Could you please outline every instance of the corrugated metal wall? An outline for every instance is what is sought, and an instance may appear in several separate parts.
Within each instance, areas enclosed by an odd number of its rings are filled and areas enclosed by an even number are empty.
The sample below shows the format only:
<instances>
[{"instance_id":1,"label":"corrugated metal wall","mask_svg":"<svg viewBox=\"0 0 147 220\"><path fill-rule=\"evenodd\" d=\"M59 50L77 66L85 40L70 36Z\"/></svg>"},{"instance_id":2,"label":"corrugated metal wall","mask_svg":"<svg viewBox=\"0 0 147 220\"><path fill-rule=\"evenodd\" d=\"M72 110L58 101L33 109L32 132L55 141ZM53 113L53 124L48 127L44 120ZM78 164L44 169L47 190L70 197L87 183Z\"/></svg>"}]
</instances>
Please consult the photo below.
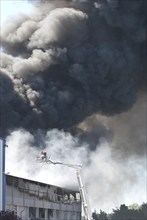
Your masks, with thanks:
<instances>
[{"instance_id":1,"label":"corrugated metal wall","mask_svg":"<svg viewBox=\"0 0 147 220\"><path fill-rule=\"evenodd\" d=\"M34 181L24 179L8 175L6 177L6 200L7 208L11 210L15 210L19 216L23 219L29 219L62 220L81 220L81 208L80 193L76 191L69 190L51 185L46 184Z\"/></svg>"}]
</instances>

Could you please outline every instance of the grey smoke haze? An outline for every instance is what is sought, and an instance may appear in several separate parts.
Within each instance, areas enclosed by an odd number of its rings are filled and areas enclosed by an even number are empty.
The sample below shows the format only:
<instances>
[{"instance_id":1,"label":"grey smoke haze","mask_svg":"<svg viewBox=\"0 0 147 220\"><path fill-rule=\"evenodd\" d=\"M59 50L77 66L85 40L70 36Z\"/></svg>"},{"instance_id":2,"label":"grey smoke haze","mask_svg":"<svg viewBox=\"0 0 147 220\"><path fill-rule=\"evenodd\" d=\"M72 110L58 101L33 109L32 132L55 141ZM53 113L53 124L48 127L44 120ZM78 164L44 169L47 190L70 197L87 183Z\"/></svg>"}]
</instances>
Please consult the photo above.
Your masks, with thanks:
<instances>
[{"instance_id":1,"label":"grey smoke haze","mask_svg":"<svg viewBox=\"0 0 147 220\"><path fill-rule=\"evenodd\" d=\"M23 128L32 131L36 129L46 130L51 128L68 129L82 121L87 117L95 113L110 116L129 110L135 102L137 93L145 84L145 76L147 68L146 63L146 26L147 22L146 15L146 0L127 0L123 1L119 0L108 0L102 1L41 1L35 10L28 16L19 16L15 19L10 21L2 28L1 39L3 50L1 57L1 73L0 77L1 100L0 104L1 116L1 125L0 132L1 136L5 135L17 128Z\"/></svg>"}]
</instances>

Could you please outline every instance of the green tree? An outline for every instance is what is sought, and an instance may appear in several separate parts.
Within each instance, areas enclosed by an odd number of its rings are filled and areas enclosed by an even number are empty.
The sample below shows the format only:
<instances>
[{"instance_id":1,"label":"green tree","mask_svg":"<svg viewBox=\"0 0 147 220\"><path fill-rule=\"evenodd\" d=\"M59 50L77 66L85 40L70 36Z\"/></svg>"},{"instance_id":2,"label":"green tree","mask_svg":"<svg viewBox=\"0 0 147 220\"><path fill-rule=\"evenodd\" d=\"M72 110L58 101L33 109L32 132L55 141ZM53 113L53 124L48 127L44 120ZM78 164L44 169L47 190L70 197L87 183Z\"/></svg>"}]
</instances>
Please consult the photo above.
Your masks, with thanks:
<instances>
[{"instance_id":1,"label":"green tree","mask_svg":"<svg viewBox=\"0 0 147 220\"><path fill-rule=\"evenodd\" d=\"M22 219L18 217L14 212L15 211L11 211L7 210L8 211L1 211L0 214L0 220L20 220Z\"/></svg>"},{"instance_id":2,"label":"green tree","mask_svg":"<svg viewBox=\"0 0 147 220\"><path fill-rule=\"evenodd\" d=\"M136 204L134 204L128 207L124 204L119 207L121 208L113 209L113 213L110 214L110 220L146 220L147 218L147 204L143 204L140 206Z\"/></svg>"},{"instance_id":3,"label":"green tree","mask_svg":"<svg viewBox=\"0 0 147 220\"><path fill-rule=\"evenodd\" d=\"M94 220L99 220L98 216L98 212L97 214L96 209L92 215L92 216Z\"/></svg>"},{"instance_id":4,"label":"green tree","mask_svg":"<svg viewBox=\"0 0 147 220\"><path fill-rule=\"evenodd\" d=\"M130 217L128 207L124 204L119 207L121 208L113 209L113 213L111 215L111 220L130 220Z\"/></svg>"},{"instance_id":5,"label":"green tree","mask_svg":"<svg viewBox=\"0 0 147 220\"><path fill-rule=\"evenodd\" d=\"M147 218L147 203L144 203L140 206L139 211L139 215L141 220L146 220Z\"/></svg>"},{"instance_id":6,"label":"green tree","mask_svg":"<svg viewBox=\"0 0 147 220\"><path fill-rule=\"evenodd\" d=\"M135 203L129 206L125 206L127 205L123 204L118 208L112 210L114 211L110 214L108 214L100 210L100 213L98 213L97 214L96 209L93 214L93 219L96 220L146 220L147 218L147 204L145 203L141 204L143 205L139 205Z\"/></svg>"},{"instance_id":7,"label":"green tree","mask_svg":"<svg viewBox=\"0 0 147 220\"><path fill-rule=\"evenodd\" d=\"M93 213L93 219L98 220L109 220L106 212L105 212L101 210L100 211L99 215L96 211Z\"/></svg>"}]
</instances>

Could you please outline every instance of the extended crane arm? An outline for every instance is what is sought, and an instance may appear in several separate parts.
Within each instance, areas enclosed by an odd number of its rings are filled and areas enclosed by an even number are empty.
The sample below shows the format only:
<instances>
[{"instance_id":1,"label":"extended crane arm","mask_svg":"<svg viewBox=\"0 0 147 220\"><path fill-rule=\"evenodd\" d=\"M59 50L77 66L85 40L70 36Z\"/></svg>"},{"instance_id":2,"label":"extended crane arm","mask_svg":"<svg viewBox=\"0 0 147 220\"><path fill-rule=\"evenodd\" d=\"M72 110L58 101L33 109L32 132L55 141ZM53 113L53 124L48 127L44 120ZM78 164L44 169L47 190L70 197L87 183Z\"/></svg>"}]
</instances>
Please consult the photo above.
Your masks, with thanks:
<instances>
[{"instance_id":1,"label":"extended crane arm","mask_svg":"<svg viewBox=\"0 0 147 220\"><path fill-rule=\"evenodd\" d=\"M79 186L79 188L82 200L83 205L83 209L85 217L86 220L92 220L92 213L90 208L89 203L87 196L87 191L86 193L85 185L83 183L80 171L80 169L76 169L76 173Z\"/></svg>"},{"instance_id":2,"label":"extended crane arm","mask_svg":"<svg viewBox=\"0 0 147 220\"><path fill-rule=\"evenodd\" d=\"M82 164L69 164L60 162L56 162L47 157L47 153L42 151L40 156L38 158L37 156L36 162L40 163L44 163L56 165L63 165L68 167L73 168L76 170L76 174L78 182L80 192L82 201L83 208L85 220L92 220L92 214L89 206L88 201L86 190L84 185L82 181L81 172L80 172L82 168Z\"/></svg>"}]
</instances>

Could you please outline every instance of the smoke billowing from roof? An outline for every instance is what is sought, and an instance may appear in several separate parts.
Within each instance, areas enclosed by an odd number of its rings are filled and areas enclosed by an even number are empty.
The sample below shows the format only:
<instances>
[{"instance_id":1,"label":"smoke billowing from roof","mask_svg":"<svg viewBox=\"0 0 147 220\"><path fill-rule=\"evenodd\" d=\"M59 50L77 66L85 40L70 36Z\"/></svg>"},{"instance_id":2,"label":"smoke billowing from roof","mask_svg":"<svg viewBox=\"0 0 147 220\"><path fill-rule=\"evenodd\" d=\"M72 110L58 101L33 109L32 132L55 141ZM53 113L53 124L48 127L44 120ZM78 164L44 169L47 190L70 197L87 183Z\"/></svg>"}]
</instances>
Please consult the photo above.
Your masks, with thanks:
<instances>
[{"instance_id":1,"label":"smoke billowing from roof","mask_svg":"<svg viewBox=\"0 0 147 220\"><path fill-rule=\"evenodd\" d=\"M14 21L7 21L7 25L2 30L1 42L3 49L1 56L2 60L0 86L2 96L2 100L0 104L2 125L0 131L1 135L5 135L10 131L16 128L24 128L31 131L34 129L69 128L94 113L100 113L106 115L114 115L128 110L135 103L137 91L143 86L145 80L146 66L146 9L146 1L142 0L125 1L115 0L105 1L40 1L40 5L28 16L18 16Z\"/></svg>"}]
</instances>

